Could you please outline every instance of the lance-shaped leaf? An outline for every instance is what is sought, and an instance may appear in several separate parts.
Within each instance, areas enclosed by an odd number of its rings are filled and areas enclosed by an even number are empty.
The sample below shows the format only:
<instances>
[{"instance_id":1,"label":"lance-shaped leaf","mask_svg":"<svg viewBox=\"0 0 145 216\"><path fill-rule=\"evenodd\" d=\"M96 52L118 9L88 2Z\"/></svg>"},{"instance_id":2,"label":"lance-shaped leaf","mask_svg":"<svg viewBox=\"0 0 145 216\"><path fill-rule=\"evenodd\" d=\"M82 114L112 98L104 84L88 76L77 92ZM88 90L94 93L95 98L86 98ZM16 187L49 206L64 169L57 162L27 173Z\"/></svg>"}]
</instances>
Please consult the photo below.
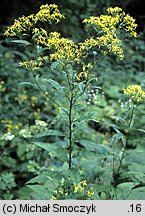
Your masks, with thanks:
<instances>
[{"instance_id":1,"label":"lance-shaped leaf","mask_svg":"<svg viewBox=\"0 0 145 216\"><path fill-rule=\"evenodd\" d=\"M27 45L31 45L31 43L25 40L13 40L10 42L15 43Z\"/></svg>"},{"instance_id":2,"label":"lance-shaped leaf","mask_svg":"<svg viewBox=\"0 0 145 216\"><path fill-rule=\"evenodd\" d=\"M16 84L21 86L22 85L29 85L34 87L37 88L37 87L34 83L28 82L23 82Z\"/></svg>"},{"instance_id":3,"label":"lance-shaped leaf","mask_svg":"<svg viewBox=\"0 0 145 216\"><path fill-rule=\"evenodd\" d=\"M64 87L61 86L58 82L51 79L43 79L49 83L59 91L59 92L64 93Z\"/></svg>"}]
</instances>

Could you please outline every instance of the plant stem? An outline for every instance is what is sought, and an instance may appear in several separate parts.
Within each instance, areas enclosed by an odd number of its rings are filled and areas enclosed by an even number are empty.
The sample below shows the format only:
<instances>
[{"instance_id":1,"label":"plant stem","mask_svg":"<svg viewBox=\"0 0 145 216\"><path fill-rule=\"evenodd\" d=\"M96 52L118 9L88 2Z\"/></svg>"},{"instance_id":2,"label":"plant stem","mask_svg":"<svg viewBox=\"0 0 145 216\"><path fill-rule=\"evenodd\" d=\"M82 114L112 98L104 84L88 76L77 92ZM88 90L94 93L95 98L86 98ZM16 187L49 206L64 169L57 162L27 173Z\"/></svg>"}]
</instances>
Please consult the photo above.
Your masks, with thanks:
<instances>
[{"instance_id":1,"label":"plant stem","mask_svg":"<svg viewBox=\"0 0 145 216\"><path fill-rule=\"evenodd\" d=\"M121 158L119 162L119 164L117 172L115 174L115 171L113 171L114 173L113 172L114 183L114 187L118 186L117 185L117 182L119 177L119 173L121 168L122 162L124 158L126 150L126 146L127 147L130 136L131 130L131 126L133 118L135 106L133 103L133 106L130 119L128 127L129 127L128 134L127 132L126 140L124 146L124 147Z\"/></svg>"},{"instance_id":2,"label":"plant stem","mask_svg":"<svg viewBox=\"0 0 145 216\"><path fill-rule=\"evenodd\" d=\"M73 146L72 137L72 115L73 101L73 94L72 94L70 99L69 110L69 169L73 168L72 167L72 146L73 148L72 144Z\"/></svg>"},{"instance_id":3,"label":"plant stem","mask_svg":"<svg viewBox=\"0 0 145 216\"><path fill-rule=\"evenodd\" d=\"M134 109L135 107L133 103L133 106L130 119L129 124L129 129L127 135L126 140L123 151L122 156L119 163L118 172L117 171L118 175L121 167L122 161L123 161L126 149L126 147L127 147L130 136L131 130L131 126L134 113Z\"/></svg>"}]
</instances>

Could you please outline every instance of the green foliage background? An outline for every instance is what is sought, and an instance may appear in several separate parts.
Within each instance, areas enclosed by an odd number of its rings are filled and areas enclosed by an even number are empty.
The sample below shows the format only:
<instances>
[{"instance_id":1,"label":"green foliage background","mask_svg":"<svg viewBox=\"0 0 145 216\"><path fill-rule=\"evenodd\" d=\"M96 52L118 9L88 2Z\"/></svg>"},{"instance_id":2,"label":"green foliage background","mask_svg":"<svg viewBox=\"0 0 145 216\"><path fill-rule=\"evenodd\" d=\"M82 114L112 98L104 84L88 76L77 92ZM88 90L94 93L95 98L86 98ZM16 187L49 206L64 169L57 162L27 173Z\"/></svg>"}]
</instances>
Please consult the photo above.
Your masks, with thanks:
<instances>
[{"instance_id":1,"label":"green foliage background","mask_svg":"<svg viewBox=\"0 0 145 216\"><path fill-rule=\"evenodd\" d=\"M11 140L0 139L0 199L49 199L50 195L46 191L44 197L44 185L47 184L46 175L40 175L41 174L47 172L47 168L51 169L51 164L55 164L60 169L65 170L65 156L64 152L53 147L48 155L46 147L41 148L44 141L58 143L63 145L63 140L61 136L56 137L43 134L42 128L30 128L35 124L35 120L43 120L49 124L59 113L59 109L53 104L45 99L42 94L30 86L21 86L17 84L23 81L26 82L33 80L30 74L24 69L18 66L19 60L26 60L29 52L28 48L22 53L21 46L17 50L6 38L5 40L2 35L0 43L0 81L5 81L0 88L0 132L1 138L9 129L16 137ZM113 128L116 127L124 134L126 133L124 119L127 118L126 111L129 105L124 99L122 89L128 85L135 84L145 86L145 77L144 79L145 66L144 49L145 51L144 32L140 32L138 39L126 40L124 47L125 55L123 62L112 56L108 57L95 68L95 72L98 78L98 86L102 88L97 90L90 90L86 96L88 103L87 109L91 114L95 115L96 121L89 120L87 124L78 125L79 129L78 140L74 154L80 159L86 156L87 160L78 160L74 161L81 172L85 171L87 181L94 182L99 174L104 173L103 179L104 187L96 188L100 194L100 199L109 199L110 195L108 191L110 186L109 171L109 167L103 167L102 158L109 161L109 155L106 143L111 142L116 133ZM126 196L120 190L122 186L124 190L135 187L133 191L126 199L145 199L145 165L145 123L144 104L141 104L134 123L135 126L132 132L130 141L128 147L128 153L126 157L118 191L118 199L122 199ZM67 1L52 1L57 4L60 4L60 8L66 17L65 21L59 25L59 31L64 35L77 41L81 40L85 33L82 25L81 20L92 15L98 15L104 12L107 7L116 4L116 1L93 1L89 0L83 1L71 0ZM34 140L25 138L19 135L21 129L28 128L41 141L34 144ZM55 119L53 123L54 130L57 122L57 127L61 132L65 126L65 121L63 125L59 123L59 119ZM49 73L49 68L43 68L42 73ZM88 136L88 143L82 142ZM131 185L131 180L138 184L136 185ZM50 94L54 94L53 90L49 89ZM39 174L39 179L32 179L37 176ZM29 182L29 187L26 186L25 182ZM125 185L128 177L129 184ZM136 174L134 179L133 171ZM40 0L37 5L41 5ZM98 170L100 165L102 170ZM126 174L130 172L130 177ZM37 192L39 187L40 194ZM58 76L60 80L59 73L58 69ZM4 26L1 30L4 31ZM36 185L41 182L39 186Z\"/></svg>"}]
</instances>

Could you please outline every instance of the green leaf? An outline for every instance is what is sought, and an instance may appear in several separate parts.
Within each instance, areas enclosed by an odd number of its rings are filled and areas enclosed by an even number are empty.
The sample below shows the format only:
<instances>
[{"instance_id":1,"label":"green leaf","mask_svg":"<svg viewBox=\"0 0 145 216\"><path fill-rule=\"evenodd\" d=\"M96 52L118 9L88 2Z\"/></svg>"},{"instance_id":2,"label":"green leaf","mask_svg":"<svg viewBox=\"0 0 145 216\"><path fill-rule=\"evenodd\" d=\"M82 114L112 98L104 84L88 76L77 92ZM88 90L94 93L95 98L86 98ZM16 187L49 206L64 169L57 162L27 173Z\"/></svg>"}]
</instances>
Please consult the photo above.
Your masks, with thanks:
<instances>
[{"instance_id":1,"label":"green leaf","mask_svg":"<svg viewBox=\"0 0 145 216\"><path fill-rule=\"evenodd\" d=\"M84 82L80 82L75 84L78 85L79 88L81 93L82 91L83 93L85 86Z\"/></svg>"},{"instance_id":2,"label":"green leaf","mask_svg":"<svg viewBox=\"0 0 145 216\"><path fill-rule=\"evenodd\" d=\"M6 174L2 174L0 177L0 191L2 189L3 190L7 190L11 189L16 186L16 185L13 173L4 173Z\"/></svg>"},{"instance_id":3,"label":"green leaf","mask_svg":"<svg viewBox=\"0 0 145 216\"><path fill-rule=\"evenodd\" d=\"M137 129L137 131L139 131L145 133L145 130L141 129Z\"/></svg>"},{"instance_id":4,"label":"green leaf","mask_svg":"<svg viewBox=\"0 0 145 216\"><path fill-rule=\"evenodd\" d=\"M34 142L34 144L48 151L48 152L51 151L55 150L59 147L55 145L57 144L52 143L48 143L38 142Z\"/></svg>"},{"instance_id":5,"label":"green leaf","mask_svg":"<svg viewBox=\"0 0 145 216\"><path fill-rule=\"evenodd\" d=\"M14 40L10 42L15 43L27 45L31 45L31 43L25 40Z\"/></svg>"},{"instance_id":6,"label":"green leaf","mask_svg":"<svg viewBox=\"0 0 145 216\"><path fill-rule=\"evenodd\" d=\"M139 187L141 188L134 189L130 195L129 195L127 199L130 200L144 200L145 198L145 187Z\"/></svg>"},{"instance_id":7,"label":"green leaf","mask_svg":"<svg viewBox=\"0 0 145 216\"><path fill-rule=\"evenodd\" d=\"M41 184L45 183L47 181L48 177L47 178L48 173L45 173L41 174L29 180L26 184L32 184L36 183Z\"/></svg>"},{"instance_id":8,"label":"green leaf","mask_svg":"<svg viewBox=\"0 0 145 216\"><path fill-rule=\"evenodd\" d=\"M116 189L117 189L117 198L120 199L124 199L122 200L126 199L127 199L127 198L131 192L132 190L138 183L130 182L125 182L120 184L119 184Z\"/></svg>"},{"instance_id":9,"label":"green leaf","mask_svg":"<svg viewBox=\"0 0 145 216\"><path fill-rule=\"evenodd\" d=\"M78 112L83 111L86 109L86 104L81 104L77 103L79 104L74 104L74 110Z\"/></svg>"},{"instance_id":10,"label":"green leaf","mask_svg":"<svg viewBox=\"0 0 145 216\"><path fill-rule=\"evenodd\" d=\"M59 92L64 93L64 87L63 87L57 82L51 79L43 79L49 83L59 91Z\"/></svg>"},{"instance_id":11,"label":"green leaf","mask_svg":"<svg viewBox=\"0 0 145 216\"><path fill-rule=\"evenodd\" d=\"M35 87L36 88L38 87L34 84L30 82L22 82L17 84L18 85L29 85Z\"/></svg>"},{"instance_id":12,"label":"green leaf","mask_svg":"<svg viewBox=\"0 0 145 216\"><path fill-rule=\"evenodd\" d=\"M54 62L50 65L52 66L50 67L53 72L58 71L60 71L60 63L58 62Z\"/></svg>"},{"instance_id":13,"label":"green leaf","mask_svg":"<svg viewBox=\"0 0 145 216\"><path fill-rule=\"evenodd\" d=\"M87 83L88 84L92 82L93 81L97 81L97 76L94 77L90 79L89 80ZM101 87L97 86L94 87L97 89L103 89Z\"/></svg>"},{"instance_id":14,"label":"green leaf","mask_svg":"<svg viewBox=\"0 0 145 216\"><path fill-rule=\"evenodd\" d=\"M112 136L111 141L109 143L110 147L111 146L116 142L119 140L121 140L124 146L125 146L126 142L126 138L125 135L120 132L117 128L113 127L114 129L117 133L116 134Z\"/></svg>"},{"instance_id":15,"label":"green leaf","mask_svg":"<svg viewBox=\"0 0 145 216\"><path fill-rule=\"evenodd\" d=\"M98 144L94 142L85 140L82 140L80 143L81 145L85 147L88 151L94 151L100 154L107 155L110 153L111 153L111 148L105 145Z\"/></svg>"},{"instance_id":16,"label":"green leaf","mask_svg":"<svg viewBox=\"0 0 145 216\"><path fill-rule=\"evenodd\" d=\"M89 112L84 112L86 113L82 114L81 118L81 122L85 121L86 122L90 120L97 122L100 122L98 121L97 120L96 112L94 111L87 111Z\"/></svg>"},{"instance_id":17,"label":"green leaf","mask_svg":"<svg viewBox=\"0 0 145 216\"><path fill-rule=\"evenodd\" d=\"M38 138L48 136L59 136L63 137L64 135L65 134L60 131L56 130L47 130L49 131L45 131L38 133L39 134L35 135L35 138Z\"/></svg>"},{"instance_id":18,"label":"green leaf","mask_svg":"<svg viewBox=\"0 0 145 216\"><path fill-rule=\"evenodd\" d=\"M141 172L135 171L127 171L129 172L124 172L126 173L122 174L122 177L126 178L127 177L128 178L132 181L143 183L145 183L145 174Z\"/></svg>"},{"instance_id":19,"label":"green leaf","mask_svg":"<svg viewBox=\"0 0 145 216\"><path fill-rule=\"evenodd\" d=\"M47 200L51 198L51 195L48 189L47 188L46 190L44 185L40 186L42 185L27 185L27 187L31 189L31 190L35 192L32 193L33 199L36 199L39 200L37 199L42 200Z\"/></svg>"}]
</instances>

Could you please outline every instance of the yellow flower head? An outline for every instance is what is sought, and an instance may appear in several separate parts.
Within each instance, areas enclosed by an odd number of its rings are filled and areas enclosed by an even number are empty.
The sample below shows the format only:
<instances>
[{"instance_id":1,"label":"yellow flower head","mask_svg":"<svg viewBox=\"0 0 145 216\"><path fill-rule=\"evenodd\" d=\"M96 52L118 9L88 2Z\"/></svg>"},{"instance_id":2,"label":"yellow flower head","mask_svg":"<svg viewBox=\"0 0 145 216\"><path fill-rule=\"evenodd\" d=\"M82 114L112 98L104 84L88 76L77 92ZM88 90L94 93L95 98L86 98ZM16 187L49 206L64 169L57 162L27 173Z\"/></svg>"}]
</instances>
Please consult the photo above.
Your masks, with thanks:
<instances>
[{"instance_id":1,"label":"yellow flower head","mask_svg":"<svg viewBox=\"0 0 145 216\"><path fill-rule=\"evenodd\" d=\"M72 40L62 37L61 37L60 33L56 32L51 32L49 35L45 36L45 31L39 38L38 36L37 43L40 43L46 46L50 49L54 50L55 51L51 54L50 55L50 60L60 60L71 61L73 60L77 62L79 61L81 54L81 52L79 50L78 45L73 42Z\"/></svg>"},{"instance_id":2,"label":"yellow flower head","mask_svg":"<svg viewBox=\"0 0 145 216\"><path fill-rule=\"evenodd\" d=\"M82 181L77 184L74 189L74 193L84 192L83 191L85 190L85 186L87 186L86 180L84 181Z\"/></svg>"},{"instance_id":3,"label":"yellow flower head","mask_svg":"<svg viewBox=\"0 0 145 216\"><path fill-rule=\"evenodd\" d=\"M111 7L107 9L107 11L108 13L113 15L114 14L122 12L122 9L118 7L114 7L114 8Z\"/></svg>"},{"instance_id":4,"label":"yellow flower head","mask_svg":"<svg viewBox=\"0 0 145 216\"><path fill-rule=\"evenodd\" d=\"M107 15L102 15L97 17L93 16L83 21L86 25L86 27L93 27L97 33L93 36L81 43L77 44L73 41L69 39L63 37L57 32L47 32L44 28L39 28L39 22L46 22L50 24L60 22L64 17L60 12L57 5L53 4L47 4L41 6L38 12L27 17L23 16L17 19L11 27L9 27L5 33L6 36L20 36L24 33L32 34L35 42L43 47L44 46L50 49L50 60L67 62L74 62L80 64L82 59L88 56L88 52L92 49L96 48L101 49L103 54L105 55L109 53L112 53L117 56L122 60L124 57L124 52L122 46L121 34L120 33L121 29L124 30L126 36L137 37L136 29L137 25L134 20L130 15L123 12L121 8L117 7L111 7L107 9ZM38 60L32 60L28 61L20 62L20 66L24 66L29 69L36 70L44 64L41 58L36 59ZM86 73L87 71L82 70Z\"/></svg>"},{"instance_id":5,"label":"yellow flower head","mask_svg":"<svg viewBox=\"0 0 145 216\"><path fill-rule=\"evenodd\" d=\"M8 27L8 28L4 34L7 36L18 36L22 33L28 32L28 33L37 29L36 27L36 23L37 25L38 21L45 22L47 22L46 21L51 23L53 22L57 23L60 22L61 19L65 17L60 13L60 12L57 5L53 4L48 5L48 4L41 6L39 12L35 14L30 15L26 17L27 16L23 16L17 19L12 26Z\"/></svg>"},{"instance_id":6,"label":"yellow flower head","mask_svg":"<svg viewBox=\"0 0 145 216\"><path fill-rule=\"evenodd\" d=\"M7 120L1 120L1 124L2 122L4 124L7 131L7 133L11 134L13 128L13 124L12 120L11 120L5 119Z\"/></svg>"},{"instance_id":7,"label":"yellow flower head","mask_svg":"<svg viewBox=\"0 0 145 216\"><path fill-rule=\"evenodd\" d=\"M131 36L135 37L136 39L137 35L136 31L137 25L135 22L135 19L134 19L128 14L124 16L123 21L123 25L126 32Z\"/></svg>"},{"instance_id":8,"label":"yellow flower head","mask_svg":"<svg viewBox=\"0 0 145 216\"><path fill-rule=\"evenodd\" d=\"M94 191L92 191L88 190L87 193L87 194L88 197L92 197L94 195Z\"/></svg>"},{"instance_id":9,"label":"yellow flower head","mask_svg":"<svg viewBox=\"0 0 145 216\"><path fill-rule=\"evenodd\" d=\"M48 5L47 3L46 5L42 5L40 8L40 10L36 15L36 16L39 21L46 22L46 21L53 22L53 21L57 23L60 22L61 19L65 17L60 13L60 12L57 5L53 4Z\"/></svg>"},{"instance_id":10,"label":"yellow flower head","mask_svg":"<svg viewBox=\"0 0 145 216\"><path fill-rule=\"evenodd\" d=\"M39 58L36 60L32 60L19 62L19 66L21 66L31 70L37 70L43 65L43 61L41 57L37 57Z\"/></svg>"},{"instance_id":11,"label":"yellow flower head","mask_svg":"<svg viewBox=\"0 0 145 216\"><path fill-rule=\"evenodd\" d=\"M129 15L122 11L122 9L118 7L114 7L113 9L112 7L107 9L108 15L101 15L100 17L96 17L92 16L89 18L84 20L83 23L85 23L87 28L88 27L92 27L96 30L97 36L86 40L82 45L83 49L90 49L94 47L102 48L109 52L113 53L115 55L119 56L121 60L124 58L124 53L122 47L122 42L119 35L120 30L122 29L126 32L126 36L135 37L137 37L136 29L137 25L135 22L135 19L134 19Z\"/></svg>"},{"instance_id":12,"label":"yellow flower head","mask_svg":"<svg viewBox=\"0 0 145 216\"><path fill-rule=\"evenodd\" d=\"M145 91L142 90L141 86L137 85L131 85L127 87L123 90L125 95L126 95L133 99L134 102L138 102L142 101L145 97Z\"/></svg>"},{"instance_id":13,"label":"yellow flower head","mask_svg":"<svg viewBox=\"0 0 145 216\"><path fill-rule=\"evenodd\" d=\"M27 17L23 16L15 20L14 24L12 26L8 27L5 33L3 34L8 37L9 36L13 37L14 36L18 36L22 33L28 32L32 30L36 24L38 20L33 13L32 15L28 16Z\"/></svg>"}]
</instances>

